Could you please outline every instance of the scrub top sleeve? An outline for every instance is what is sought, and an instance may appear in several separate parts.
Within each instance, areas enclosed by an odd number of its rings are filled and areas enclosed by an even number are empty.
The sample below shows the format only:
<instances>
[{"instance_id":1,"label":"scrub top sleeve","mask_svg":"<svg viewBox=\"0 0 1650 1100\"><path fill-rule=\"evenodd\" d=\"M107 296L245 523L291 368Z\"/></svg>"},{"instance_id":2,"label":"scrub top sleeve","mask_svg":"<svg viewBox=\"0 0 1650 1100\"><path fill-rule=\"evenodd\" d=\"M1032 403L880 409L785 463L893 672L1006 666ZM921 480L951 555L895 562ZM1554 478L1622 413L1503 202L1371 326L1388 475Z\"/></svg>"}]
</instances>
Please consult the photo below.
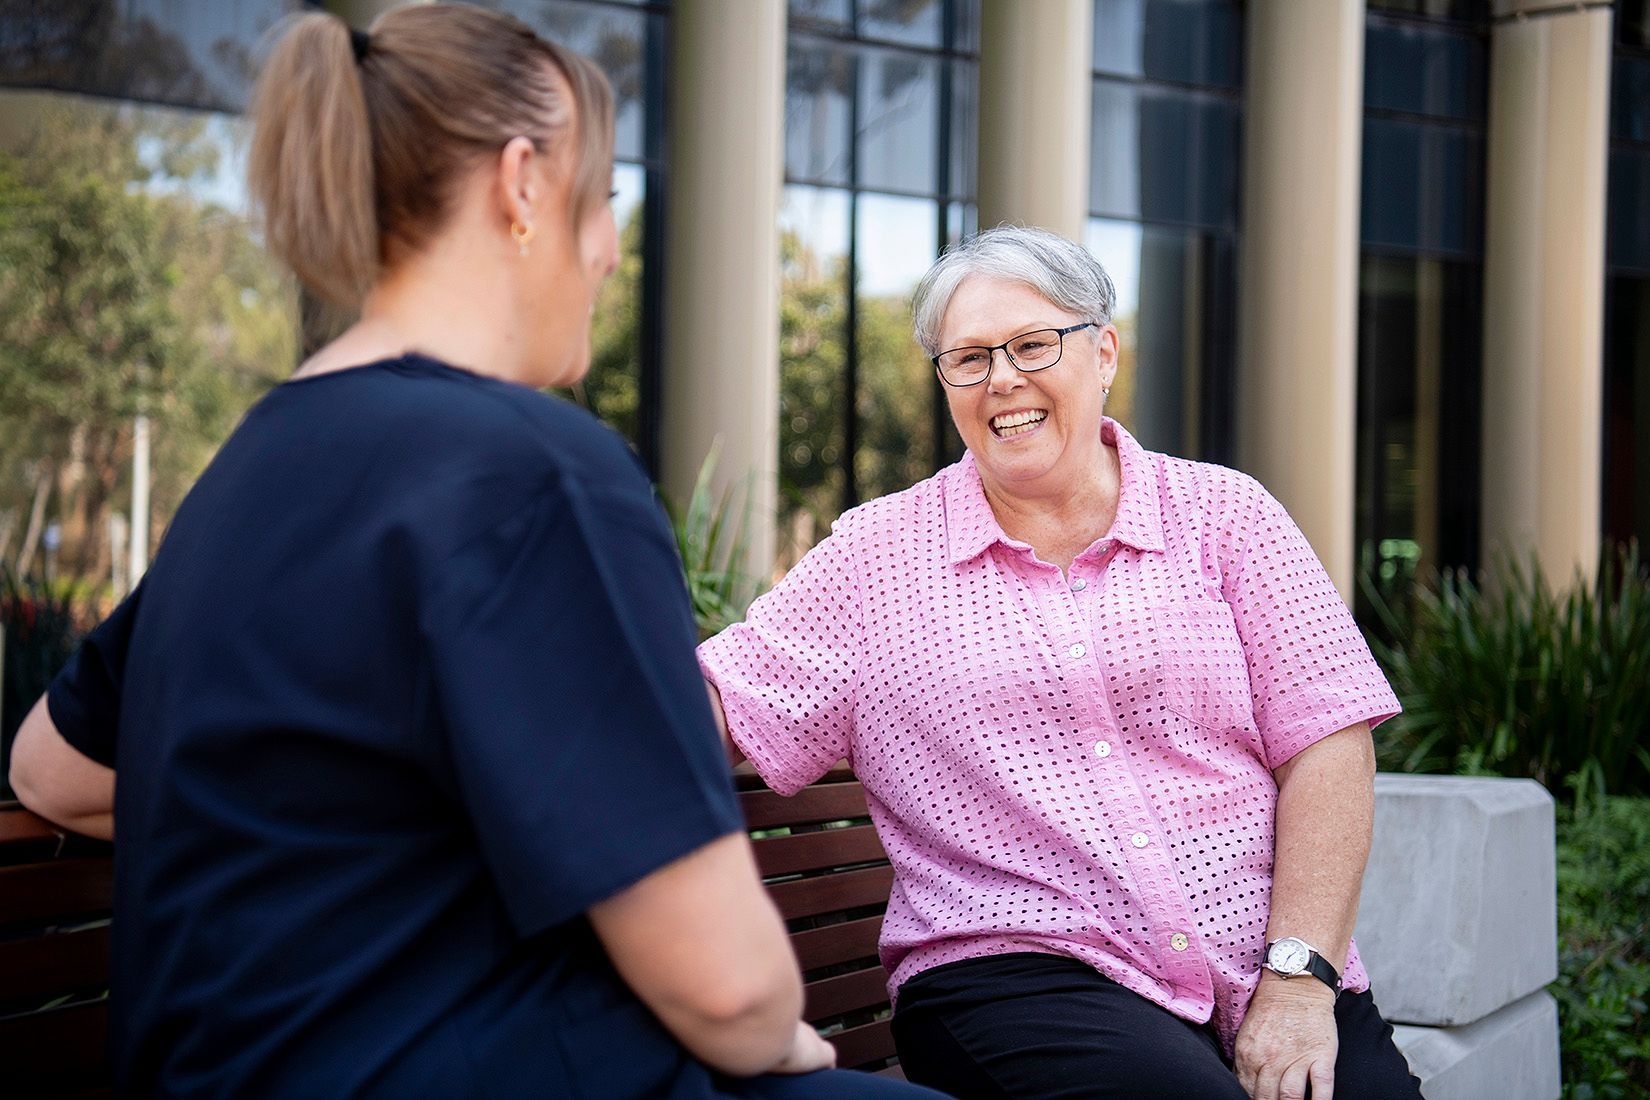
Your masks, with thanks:
<instances>
[{"instance_id":1,"label":"scrub top sleeve","mask_svg":"<svg viewBox=\"0 0 1650 1100\"><path fill-rule=\"evenodd\" d=\"M1274 770L1314 742L1364 720L1373 727L1402 709L1352 615L1305 536L1278 501L1258 485L1246 544L1236 575L1227 579L1225 596L1233 611L1245 653L1256 718L1268 767Z\"/></svg>"},{"instance_id":2,"label":"scrub top sleeve","mask_svg":"<svg viewBox=\"0 0 1650 1100\"><path fill-rule=\"evenodd\" d=\"M441 591L428 602L424 625L436 698L458 784L489 868L518 932L525 937L565 921L683 855L743 827L728 767L694 659L694 621L673 539L644 479L638 475L597 489L567 483L547 489L537 500L466 547L441 567Z\"/></svg>"},{"instance_id":3,"label":"scrub top sleeve","mask_svg":"<svg viewBox=\"0 0 1650 1100\"><path fill-rule=\"evenodd\" d=\"M119 712L126 660L143 587L141 582L103 623L90 632L47 689L47 709L53 723L64 740L87 757L110 768L115 767Z\"/></svg>"}]
</instances>

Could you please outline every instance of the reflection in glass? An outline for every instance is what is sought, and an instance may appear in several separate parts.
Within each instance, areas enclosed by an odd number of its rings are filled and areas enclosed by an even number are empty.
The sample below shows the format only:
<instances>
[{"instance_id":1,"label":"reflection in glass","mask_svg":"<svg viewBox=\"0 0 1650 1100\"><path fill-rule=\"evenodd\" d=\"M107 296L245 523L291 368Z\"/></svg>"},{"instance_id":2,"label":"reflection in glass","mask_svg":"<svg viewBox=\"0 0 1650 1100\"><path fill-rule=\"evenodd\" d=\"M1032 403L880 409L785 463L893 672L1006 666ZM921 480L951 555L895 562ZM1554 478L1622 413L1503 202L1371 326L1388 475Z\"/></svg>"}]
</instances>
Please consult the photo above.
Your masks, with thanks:
<instances>
[{"instance_id":1,"label":"reflection in glass","mask_svg":"<svg viewBox=\"0 0 1650 1100\"><path fill-rule=\"evenodd\" d=\"M851 29L853 18L853 0L789 0L789 25L797 30L815 27L845 34Z\"/></svg>"},{"instance_id":2,"label":"reflection in glass","mask_svg":"<svg viewBox=\"0 0 1650 1100\"><path fill-rule=\"evenodd\" d=\"M619 230L620 264L602 289L592 317L590 370L583 382L573 388L573 397L636 445L641 382L641 348L643 245L646 229L643 211L647 177L640 166L622 164L615 166L613 212Z\"/></svg>"},{"instance_id":3,"label":"reflection in glass","mask_svg":"<svg viewBox=\"0 0 1650 1100\"><path fill-rule=\"evenodd\" d=\"M1108 414L1124 424L1148 448L1191 458L1228 462L1232 418L1231 389L1235 356L1235 246L1229 237L1105 219L1089 219L1084 245L1107 267L1118 293L1113 322L1119 332L1120 368L1107 403Z\"/></svg>"},{"instance_id":4,"label":"reflection in glass","mask_svg":"<svg viewBox=\"0 0 1650 1100\"><path fill-rule=\"evenodd\" d=\"M978 63L970 61L955 61L950 64L950 87L952 99L949 114L950 136L950 167L946 190L950 196L972 196L977 192L979 85Z\"/></svg>"},{"instance_id":5,"label":"reflection in glass","mask_svg":"<svg viewBox=\"0 0 1650 1100\"><path fill-rule=\"evenodd\" d=\"M938 207L934 201L864 194L859 197L857 228L857 383L858 440L854 460L859 498L868 499L906 488L933 472L935 379L932 365L911 333L910 293L938 254Z\"/></svg>"},{"instance_id":6,"label":"reflection in glass","mask_svg":"<svg viewBox=\"0 0 1650 1100\"><path fill-rule=\"evenodd\" d=\"M1419 569L1477 565L1478 534L1479 441L1482 275L1477 262L1365 254L1360 265L1358 349L1358 413L1356 537L1373 564L1376 581L1397 591Z\"/></svg>"},{"instance_id":7,"label":"reflection in glass","mask_svg":"<svg viewBox=\"0 0 1650 1100\"><path fill-rule=\"evenodd\" d=\"M1097 72L1182 83L1241 88L1242 15L1239 6L1231 0L1093 0L1093 67Z\"/></svg>"},{"instance_id":8,"label":"reflection in glass","mask_svg":"<svg viewBox=\"0 0 1650 1100\"><path fill-rule=\"evenodd\" d=\"M304 8L301 0L123 0L117 5L107 0L53 0L49 3L8 4L0 40L0 84L99 94L202 109L238 110L245 105L256 73L261 38L287 13Z\"/></svg>"},{"instance_id":9,"label":"reflection in glass","mask_svg":"<svg viewBox=\"0 0 1650 1100\"><path fill-rule=\"evenodd\" d=\"M1362 164L1361 238L1366 245L1478 255L1483 246L1485 140L1481 131L1366 116L1364 124Z\"/></svg>"},{"instance_id":10,"label":"reflection in glass","mask_svg":"<svg viewBox=\"0 0 1650 1100\"><path fill-rule=\"evenodd\" d=\"M1239 145L1237 102L1218 95L1123 83L1097 77L1094 86L1091 156L1090 211L1099 216L1133 218L1235 230L1237 223Z\"/></svg>"},{"instance_id":11,"label":"reflection in glass","mask_svg":"<svg viewBox=\"0 0 1650 1100\"><path fill-rule=\"evenodd\" d=\"M184 493L250 404L293 370L298 357L295 290L261 248L246 215L244 124L229 116L119 105L51 94L4 93L0 102L8 126L0 143L0 206L7 223L0 245L0 561L11 570L118 596L128 589L128 538L134 522L145 526L151 553ZM133 521L129 514L137 417L150 423L150 512Z\"/></svg>"},{"instance_id":12,"label":"reflection in glass","mask_svg":"<svg viewBox=\"0 0 1650 1100\"><path fill-rule=\"evenodd\" d=\"M857 0L859 11L859 33L862 37L931 48L942 47L942 0Z\"/></svg>"},{"instance_id":13,"label":"reflection in glass","mask_svg":"<svg viewBox=\"0 0 1650 1100\"><path fill-rule=\"evenodd\" d=\"M858 121L859 187L932 193L939 185L936 177L938 77L940 61L929 57L887 50L867 49L860 54L860 99Z\"/></svg>"},{"instance_id":14,"label":"reflection in glass","mask_svg":"<svg viewBox=\"0 0 1650 1100\"><path fill-rule=\"evenodd\" d=\"M1611 137L1616 139L1650 143L1650 57L1633 56L1619 51L1615 54L1611 80L1612 108Z\"/></svg>"},{"instance_id":15,"label":"reflection in glass","mask_svg":"<svg viewBox=\"0 0 1650 1100\"><path fill-rule=\"evenodd\" d=\"M1488 39L1475 31L1460 32L1433 27L1371 19L1367 21L1364 78L1364 103L1366 108L1385 109L1447 119L1481 121L1486 117Z\"/></svg>"},{"instance_id":16,"label":"reflection in glass","mask_svg":"<svg viewBox=\"0 0 1650 1100\"><path fill-rule=\"evenodd\" d=\"M1435 20L1474 23L1484 23L1490 16L1490 0L1368 0L1368 9L1418 15Z\"/></svg>"},{"instance_id":17,"label":"reflection in glass","mask_svg":"<svg viewBox=\"0 0 1650 1100\"><path fill-rule=\"evenodd\" d=\"M854 67L851 52L833 44L808 42L791 37L787 51L787 81L784 135L787 179L847 185L851 166L849 153L850 105Z\"/></svg>"},{"instance_id":18,"label":"reflection in glass","mask_svg":"<svg viewBox=\"0 0 1650 1100\"><path fill-rule=\"evenodd\" d=\"M779 556L781 569L792 563L828 532L843 503L847 406L847 311L849 212L847 192L791 184L785 188L780 220L781 245Z\"/></svg>"},{"instance_id":19,"label":"reflection in glass","mask_svg":"<svg viewBox=\"0 0 1650 1100\"><path fill-rule=\"evenodd\" d=\"M654 28L661 34L663 17L604 5L581 3L569 0L479 0L486 6L510 12L545 36L594 60L608 77L615 97L615 157L638 161L646 156L644 114L646 74L646 37L649 19L661 26Z\"/></svg>"},{"instance_id":20,"label":"reflection in glass","mask_svg":"<svg viewBox=\"0 0 1650 1100\"><path fill-rule=\"evenodd\" d=\"M1607 239L1607 263L1612 268L1650 272L1650 149L1625 147L1611 149L1609 165Z\"/></svg>"}]
</instances>

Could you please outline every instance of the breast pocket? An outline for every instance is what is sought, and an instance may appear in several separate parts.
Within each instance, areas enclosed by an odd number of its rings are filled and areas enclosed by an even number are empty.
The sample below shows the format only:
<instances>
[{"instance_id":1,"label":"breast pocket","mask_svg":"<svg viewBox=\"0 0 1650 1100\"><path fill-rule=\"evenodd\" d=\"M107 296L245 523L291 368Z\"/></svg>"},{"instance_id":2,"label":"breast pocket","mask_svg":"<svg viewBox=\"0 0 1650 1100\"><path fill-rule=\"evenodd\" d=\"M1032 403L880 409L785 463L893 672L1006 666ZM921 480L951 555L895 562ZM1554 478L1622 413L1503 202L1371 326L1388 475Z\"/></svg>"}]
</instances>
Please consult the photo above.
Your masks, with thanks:
<instances>
[{"instance_id":1,"label":"breast pocket","mask_svg":"<svg viewBox=\"0 0 1650 1100\"><path fill-rule=\"evenodd\" d=\"M1218 600L1192 600L1152 607L1151 614L1162 660L1166 706L1176 715L1215 730L1246 729L1253 724L1253 703L1244 652L1230 605Z\"/></svg>"}]
</instances>

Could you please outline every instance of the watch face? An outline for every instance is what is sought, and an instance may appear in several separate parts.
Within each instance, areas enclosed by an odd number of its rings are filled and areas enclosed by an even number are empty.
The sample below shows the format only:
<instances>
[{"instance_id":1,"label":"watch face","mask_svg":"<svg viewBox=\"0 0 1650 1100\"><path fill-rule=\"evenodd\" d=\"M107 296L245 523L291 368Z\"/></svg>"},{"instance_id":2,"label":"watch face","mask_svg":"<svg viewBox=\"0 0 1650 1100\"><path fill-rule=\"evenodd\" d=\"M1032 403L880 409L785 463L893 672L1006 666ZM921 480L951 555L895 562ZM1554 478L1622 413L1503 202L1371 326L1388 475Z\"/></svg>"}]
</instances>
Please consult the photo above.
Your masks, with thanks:
<instances>
[{"instance_id":1,"label":"watch face","mask_svg":"<svg viewBox=\"0 0 1650 1100\"><path fill-rule=\"evenodd\" d=\"M1285 938L1273 944L1268 961L1273 969L1283 974L1289 975L1301 973L1306 969L1309 960L1310 950L1304 942L1293 938Z\"/></svg>"}]
</instances>

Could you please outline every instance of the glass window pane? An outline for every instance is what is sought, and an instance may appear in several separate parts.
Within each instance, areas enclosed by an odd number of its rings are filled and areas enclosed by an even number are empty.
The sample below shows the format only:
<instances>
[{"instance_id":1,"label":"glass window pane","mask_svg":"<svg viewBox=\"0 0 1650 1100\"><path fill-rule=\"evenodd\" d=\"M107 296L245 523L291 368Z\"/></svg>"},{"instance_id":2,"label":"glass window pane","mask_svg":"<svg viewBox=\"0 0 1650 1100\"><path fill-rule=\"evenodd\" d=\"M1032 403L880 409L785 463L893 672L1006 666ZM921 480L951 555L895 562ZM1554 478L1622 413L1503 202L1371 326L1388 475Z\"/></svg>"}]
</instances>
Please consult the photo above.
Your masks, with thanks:
<instances>
[{"instance_id":1,"label":"glass window pane","mask_svg":"<svg viewBox=\"0 0 1650 1100\"><path fill-rule=\"evenodd\" d=\"M1619 0L1617 7L1617 41L1623 45L1641 48L1650 48L1650 0Z\"/></svg>"},{"instance_id":2,"label":"glass window pane","mask_svg":"<svg viewBox=\"0 0 1650 1100\"><path fill-rule=\"evenodd\" d=\"M1650 272L1650 151L1628 148L1618 148L1611 151L1608 191L1608 264L1612 269Z\"/></svg>"},{"instance_id":3,"label":"glass window pane","mask_svg":"<svg viewBox=\"0 0 1650 1100\"><path fill-rule=\"evenodd\" d=\"M792 37L787 52L787 78L785 132L786 175L788 179L845 185L849 182L850 160L849 152L850 100L854 67L850 51L831 44L805 42Z\"/></svg>"},{"instance_id":4,"label":"glass window pane","mask_svg":"<svg viewBox=\"0 0 1650 1100\"><path fill-rule=\"evenodd\" d=\"M592 367L583 382L574 388L574 397L634 443L637 439L641 368L642 287L644 223L645 171L639 166L622 164L615 167L613 209L620 236L620 263L600 293L593 316L591 337Z\"/></svg>"},{"instance_id":5,"label":"glass window pane","mask_svg":"<svg viewBox=\"0 0 1650 1100\"><path fill-rule=\"evenodd\" d=\"M860 95L858 125L860 187L930 193L937 191L938 79L939 59L889 50L867 49L860 56Z\"/></svg>"},{"instance_id":6,"label":"glass window pane","mask_svg":"<svg viewBox=\"0 0 1650 1100\"><path fill-rule=\"evenodd\" d=\"M1386 247L1476 255L1482 252L1484 199L1484 136L1477 132L1388 119L1366 118L1363 137L1361 217L1363 242Z\"/></svg>"},{"instance_id":7,"label":"glass window pane","mask_svg":"<svg viewBox=\"0 0 1650 1100\"><path fill-rule=\"evenodd\" d=\"M859 429L855 466L859 498L868 499L905 488L934 472L934 373L931 364L911 333L910 295L917 282L933 263L938 251L938 205L933 201L868 195L859 196L857 232L857 306L858 391L856 398Z\"/></svg>"},{"instance_id":8,"label":"glass window pane","mask_svg":"<svg viewBox=\"0 0 1650 1100\"><path fill-rule=\"evenodd\" d=\"M857 0L859 11L859 32L862 37L938 49L943 43L942 0Z\"/></svg>"},{"instance_id":9,"label":"glass window pane","mask_svg":"<svg viewBox=\"0 0 1650 1100\"><path fill-rule=\"evenodd\" d=\"M636 161L644 158L646 59L646 36L648 20L662 17L600 5L579 3L569 0L484 0L484 6L508 11L545 36L594 60L607 76L613 88L615 100L615 157Z\"/></svg>"},{"instance_id":10,"label":"glass window pane","mask_svg":"<svg viewBox=\"0 0 1650 1100\"><path fill-rule=\"evenodd\" d=\"M1368 0L1369 9L1417 15L1434 20L1479 23L1487 21L1490 16L1489 0Z\"/></svg>"},{"instance_id":11,"label":"glass window pane","mask_svg":"<svg viewBox=\"0 0 1650 1100\"><path fill-rule=\"evenodd\" d=\"M1104 219L1089 220L1084 245L1106 266L1118 293L1114 319L1121 345L1120 368L1107 404L1108 414L1119 420L1149 448L1188 457L1226 462L1230 427L1229 391L1235 352L1234 328L1235 248L1230 238Z\"/></svg>"},{"instance_id":12,"label":"glass window pane","mask_svg":"<svg viewBox=\"0 0 1650 1100\"><path fill-rule=\"evenodd\" d=\"M128 0L116 5L104 0L57 0L51 3L11 4L0 28L0 84L51 88L218 110L238 110L244 106L256 74L260 41L282 16L303 7L301 0Z\"/></svg>"},{"instance_id":13,"label":"glass window pane","mask_svg":"<svg viewBox=\"0 0 1650 1100\"><path fill-rule=\"evenodd\" d=\"M979 37L980 23L980 0L950 0L953 7L954 19L952 49L969 54L977 54L980 47Z\"/></svg>"},{"instance_id":14,"label":"glass window pane","mask_svg":"<svg viewBox=\"0 0 1650 1100\"><path fill-rule=\"evenodd\" d=\"M125 595L130 524L145 524L152 552L180 500L245 410L296 367L299 352L296 295L290 279L265 253L247 216L245 124L238 117L112 103L53 94L0 92L0 112L8 122L0 141L0 209L6 212L6 232L0 235L0 556L21 571L84 587L88 593ZM152 427L150 515L131 520L134 419L143 413ZM28 523L36 493L45 490L43 524Z\"/></svg>"},{"instance_id":15,"label":"glass window pane","mask_svg":"<svg viewBox=\"0 0 1650 1100\"><path fill-rule=\"evenodd\" d=\"M1242 18L1240 8L1229 0L1095 0L1093 16L1094 67L1097 72L1185 83L1241 88Z\"/></svg>"},{"instance_id":16,"label":"glass window pane","mask_svg":"<svg viewBox=\"0 0 1650 1100\"><path fill-rule=\"evenodd\" d=\"M847 314L849 215L847 192L791 184L785 188L781 213L780 428L780 566L785 568L827 533L843 502L847 407Z\"/></svg>"},{"instance_id":17,"label":"glass window pane","mask_svg":"<svg viewBox=\"0 0 1650 1100\"><path fill-rule=\"evenodd\" d=\"M970 61L950 62L951 86L951 106L949 114L950 138L950 161L947 191L951 196L970 197L976 195L979 109L978 64Z\"/></svg>"},{"instance_id":18,"label":"glass window pane","mask_svg":"<svg viewBox=\"0 0 1650 1100\"><path fill-rule=\"evenodd\" d=\"M789 0L789 25L797 29L807 29L814 28L844 34L851 33L853 16L853 0Z\"/></svg>"},{"instance_id":19,"label":"glass window pane","mask_svg":"<svg viewBox=\"0 0 1650 1100\"><path fill-rule=\"evenodd\" d=\"M1608 536L1620 542L1635 537L1642 547L1650 546L1650 276L1613 276L1608 281L1605 341L1605 526Z\"/></svg>"},{"instance_id":20,"label":"glass window pane","mask_svg":"<svg viewBox=\"0 0 1650 1100\"><path fill-rule=\"evenodd\" d=\"M1365 107L1395 110L1448 119L1482 121L1486 116L1487 78L1487 39L1481 35L1370 19L1366 29L1364 87Z\"/></svg>"},{"instance_id":21,"label":"glass window pane","mask_svg":"<svg viewBox=\"0 0 1650 1100\"><path fill-rule=\"evenodd\" d=\"M1618 51L1615 55L1612 76L1612 121L1611 132L1613 138L1641 142L1650 142L1650 58L1633 56Z\"/></svg>"},{"instance_id":22,"label":"glass window pane","mask_svg":"<svg viewBox=\"0 0 1650 1100\"><path fill-rule=\"evenodd\" d=\"M1097 79L1094 84L1090 210L1098 216L1131 217L1224 229L1237 228L1239 141L1237 104L1222 97Z\"/></svg>"}]
</instances>

